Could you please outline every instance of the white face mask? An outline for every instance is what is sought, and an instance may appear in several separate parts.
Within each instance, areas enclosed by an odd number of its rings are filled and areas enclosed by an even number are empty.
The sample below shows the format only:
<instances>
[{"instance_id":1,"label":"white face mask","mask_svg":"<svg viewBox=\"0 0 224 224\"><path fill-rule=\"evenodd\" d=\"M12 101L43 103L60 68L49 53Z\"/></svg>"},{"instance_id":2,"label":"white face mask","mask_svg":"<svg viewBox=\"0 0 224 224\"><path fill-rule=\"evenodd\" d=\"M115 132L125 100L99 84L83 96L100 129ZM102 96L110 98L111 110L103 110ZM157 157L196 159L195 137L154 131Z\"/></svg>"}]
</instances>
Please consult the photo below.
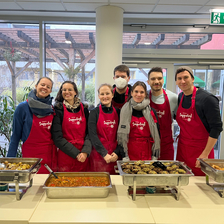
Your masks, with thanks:
<instances>
[{"instance_id":1,"label":"white face mask","mask_svg":"<svg viewBox=\"0 0 224 224\"><path fill-rule=\"evenodd\" d=\"M126 79L120 77L116 79L115 80L115 84L118 89L122 89L126 87L128 83Z\"/></svg>"}]
</instances>

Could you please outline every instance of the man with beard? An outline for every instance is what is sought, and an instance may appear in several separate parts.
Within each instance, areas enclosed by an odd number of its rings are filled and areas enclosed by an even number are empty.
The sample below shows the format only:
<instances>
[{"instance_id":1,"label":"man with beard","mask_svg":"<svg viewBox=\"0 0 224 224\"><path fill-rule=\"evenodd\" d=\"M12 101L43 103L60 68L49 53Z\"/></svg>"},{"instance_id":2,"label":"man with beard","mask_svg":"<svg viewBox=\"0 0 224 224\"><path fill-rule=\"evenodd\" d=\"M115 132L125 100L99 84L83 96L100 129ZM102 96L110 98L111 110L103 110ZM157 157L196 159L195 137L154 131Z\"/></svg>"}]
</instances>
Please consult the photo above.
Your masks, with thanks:
<instances>
[{"instance_id":1,"label":"man with beard","mask_svg":"<svg viewBox=\"0 0 224 224\"><path fill-rule=\"evenodd\" d=\"M214 146L222 130L222 123L220 113L219 105L219 101L217 97L201 88L194 85L194 76L193 71L190 67L186 66L182 66L177 69L175 76L176 85L182 90L178 97L178 103L179 105L176 114L176 120L180 128L180 133L178 141L177 154L177 160L184 162L191 168L195 176L200 176L205 175L200 168L200 163L196 158L207 159L207 158L214 159Z\"/></svg>"},{"instance_id":2,"label":"man with beard","mask_svg":"<svg viewBox=\"0 0 224 224\"><path fill-rule=\"evenodd\" d=\"M165 91L162 87L163 87L164 82L162 68L160 67L154 67L149 71L148 76L148 81L147 81L151 88L151 89L149 93L150 102L150 106L156 110L159 122L160 127L161 143L160 155L159 159L162 160L173 160L174 158L174 152L172 132L172 121L174 117L174 114L177 108L178 102L178 96L172 92L168 90Z\"/></svg>"},{"instance_id":3,"label":"man with beard","mask_svg":"<svg viewBox=\"0 0 224 224\"><path fill-rule=\"evenodd\" d=\"M120 109L121 109L123 105L127 102L127 99L131 92L131 85L128 84L128 83L130 79L130 72L129 68L125 65L120 65L114 68L114 76L115 84L113 87L113 92L114 96L112 101L112 105L117 108Z\"/></svg>"}]
</instances>

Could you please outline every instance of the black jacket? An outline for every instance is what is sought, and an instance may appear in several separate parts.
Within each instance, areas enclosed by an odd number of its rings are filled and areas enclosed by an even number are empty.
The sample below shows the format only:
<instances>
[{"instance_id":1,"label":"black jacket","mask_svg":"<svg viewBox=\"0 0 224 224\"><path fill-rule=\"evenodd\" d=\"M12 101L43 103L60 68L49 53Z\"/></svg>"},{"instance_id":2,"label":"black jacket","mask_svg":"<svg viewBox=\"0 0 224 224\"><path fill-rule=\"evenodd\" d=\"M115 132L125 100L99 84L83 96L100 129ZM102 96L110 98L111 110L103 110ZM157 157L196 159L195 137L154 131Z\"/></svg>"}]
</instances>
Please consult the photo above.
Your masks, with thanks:
<instances>
[{"instance_id":1,"label":"black jacket","mask_svg":"<svg viewBox=\"0 0 224 224\"><path fill-rule=\"evenodd\" d=\"M99 106L97 106L97 107L90 111L88 126L89 134L90 139L92 144L99 154L103 157L105 157L106 156L108 152L103 145L100 140L97 134L97 124L99 116ZM124 157L123 147L118 145L114 151L118 156ZM109 114L113 112L113 107L106 107L103 105L102 104L102 109L104 113L109 113ZM115 108L118 114L118 118L119 117L120 111L119 109Z\"/></svg>"},{"instance_id":2,"label":"black jacket","mask_svg":"<svg viewBox=\"0 0 224 224\"><path fill-rule=\"evenodd\" d=\"M61 103L57 103L54 108L55 108L56 115L55 116L52 123L51 131L53 140L56 146L57 147L62 151L68 155L73 158L76 158L77 156L80 152L74 145L69 142L63 137L62 126L63 119L64 115L64 111L63 104ZM91 143L88 136L88 121L89 113L88 108L86 108L83 104L84 108L84 112L86 120L86 134L84 143L83 147L81 151L83 153L87 153L88 157L90 155L92 147ZM80 111L80 106L76 109L75 109L74 113L76 113ZM73 112L71 110L67 109L69 112Z\"/></svg>"}]
</instances>

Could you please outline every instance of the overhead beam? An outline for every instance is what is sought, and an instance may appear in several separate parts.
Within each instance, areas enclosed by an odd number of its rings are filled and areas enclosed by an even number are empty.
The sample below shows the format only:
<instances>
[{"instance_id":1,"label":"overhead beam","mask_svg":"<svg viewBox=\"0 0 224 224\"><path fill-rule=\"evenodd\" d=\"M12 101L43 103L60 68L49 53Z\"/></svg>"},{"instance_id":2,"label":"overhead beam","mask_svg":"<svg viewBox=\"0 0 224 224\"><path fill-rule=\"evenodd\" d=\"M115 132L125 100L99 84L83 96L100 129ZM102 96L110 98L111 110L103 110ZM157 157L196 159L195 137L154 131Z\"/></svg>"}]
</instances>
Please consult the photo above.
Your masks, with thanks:
<instances>
[{"instance_id":1,"label":"overhead beam","mask_svg":"<svg viewBox=\"0 0 224 224\"><path fill-rule=\"evenodd\" d=\"M160 34L152 43L151 45L157 45L157 46L165 40L165 34Z\"/></svg>"},{"instance_id":2,"label":"overhead beam","mask_svg":"<svg viewBox=\"0 0 224 224\"><path fill-rule=\"evenodd\" d=\"M12 42L17 42L15 40L7 36L2 33L0 33L0 39L4 41L9 43Z\"/></svg>"},{"instance_id":3,"label":"overhead beam","mask_svg":"<svg viewBox=\"0 0 224 224\"><path fill-rule=\"evenodd\" d=\"M28 47L32 44L33 46L33 44L39 48L39 42L38 42L34 40L22 31L17 31L17 35L18 37L26 42Z\"/></svg>"},{"instance_id":4,"label":"overhead beam","mask_svg":"<svg viewBox=\"0 0 224 224\"><path fill-rule=\"evenodd\" d=\"M140 42L141 38L141 34L139 32L135 37L132 43L136 48L136 45Z\"/></svg>"},{"instance_id":5,"label":"overhead beam","mask_svg":"<svg viewBox=\"0 0 224 224\"><path fill-rule=\"evenodd\" d=\"M191 34L186 34L184 35L174 42L173 41L172 45L176 45L179 46L183 44L188 41L189 41L190 35Z\"/></svg>"},{"instance_id":6,"label":"overhead beam","mask_svg":"<svg viewBox=\"0 0 224 224\"><path fill-rule=\"evenodd\" d=\"M31 66L32 62L33 61L29 61L21 70L20 68L20 72L19 70L15 75L15 79L16 78L20 75L21 75L23 71L29 67L30 64Z\"/></svg>"},{"instance_id":7,"label":"overhead beam","mask_svg":"<svg viewBox=\"0 0 224 224\"><path fill-rule=\"evenodd\" d=\"M85 55L83 54L82 50L75 47L75 46L77 43L76 42L71 35L70 32L65 32L65 36L66 40L71 42L72 43L72 47L75 49L77 49L79 56L80 54L81 59L85 60L83 59L85 59Z\"/></svg>"},{"instance_id":8,"label":"overhead beam","mask_svg":"<svg viewBox=\"0 0 224 224\"><path fill-rule=\"evenodd\" d=\"M191 45L195 45L200 46L212 40L212 34L207 34L207 35L196 41L191 44Z\"/></svg>"},{"instance_id":9,"label":"overhead beam","mask_svg":"<svg viewBox=\"0 0 224 224\"><path fill-rule=\"evenodd\" d=\"M81 63L79 66L80 66L80 69L86 65L84 64L87 64L91 58L95 56L95 48Z\"/></svg>"},{"instance_id":10,"label":"overhead beam","mask_svg":"<svg viewBox=\"0 0 224 224\"><path fill-rule=\"evenodd\" d=\"M64 69L66 69L67 68L60 59L61 58L59 58L55 55L52 53L50 49L46 48L46 51L55 61L56 62Z\"/></svg>"},{"instance_id":11,"label":"overhead beam","mask_svg":"<svg viewBox=\"0 0 224 224\"><path fill-rule=\"evenodd\" d=\"M45 33L45 37L47 42L52 43L56 43L56 41L47 33ZM58 51L68 59L69 58L69 54L63 49L57 49Z\"/></svg>"},{"instance_id":12,"label":"overhead beam","mask_svg":"<svg viewBox=\"0 0 224 224\"><path fill-rule=\"evenodd\" d=\"M136 50L137 49L199 49L200 47L201 46L193 45L178 45L180 46L176 45L150 45L140 44L136 46ZM130 48L130 49L134 49L135 47L131 44L123 44L123 49Z\"/></svg>"}]
</instances>

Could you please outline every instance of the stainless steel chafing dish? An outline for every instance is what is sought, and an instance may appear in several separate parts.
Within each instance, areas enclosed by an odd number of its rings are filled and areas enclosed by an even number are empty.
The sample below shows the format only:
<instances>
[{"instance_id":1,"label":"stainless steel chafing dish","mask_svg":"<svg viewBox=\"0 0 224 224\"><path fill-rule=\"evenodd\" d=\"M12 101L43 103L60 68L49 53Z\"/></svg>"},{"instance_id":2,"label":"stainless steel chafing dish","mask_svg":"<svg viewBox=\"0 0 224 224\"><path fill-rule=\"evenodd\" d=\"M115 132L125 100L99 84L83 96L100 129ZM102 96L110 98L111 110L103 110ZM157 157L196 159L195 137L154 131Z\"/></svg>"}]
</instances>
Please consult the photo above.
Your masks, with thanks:
<instances>
[{"instance_id":1,"label":"stainless steel chafing dish","mask_svg":"<svg viewBox=\"0 0 224 224\"><path fill-rule=\"evenodd\" d=\"M224 170L218 170L212 167L212 165L214 165L218 166L222 168L224 168L224 160L220 159L197 159L200 161L201 169L206 175L206 184L213 188L220 196L224 198ZM223 184L210 184L209 181L209 177L212 177L214 180L215 181Z\"/></svg>"},{"instance_id":2,"label":"stainless steel chafing dish","mask_svg":"<svg viewBox=\"0 0 224 224\"><path fill-rule=\"evenodd\" d=\"M33 181L33 177L38 171L41 165L40 162L43 160L39 158L12 158L8 157L6 158L0 158L0 163L2 163L6 161L6 160L11 163L20 163L18 162L26 163L32 166L30 167L32 168L25 170L0 170L0 183L7 183L11 184L14 183L15 187L10 185L9 189L6 191L0 193L3 194L12 194L12 190L15 190L16 198L19 201L26 192L32 185ZM25 186L19 186L20 183L28 183L29 181L29 185L24 187Z\"/></svg>"},{"instance_id":3,"label":"stainless steel chafing dish","mask_svg":"<svg viewBox=\"0 0 224 224\"><path fill-rule=\"evenodd\" d=\"M175 161L175 165L176 163L180 168L185 170L187 174L128 174L124 172L123 171L121 165L127 161L117 161L117 164L118 170L123 179L123 184L126 186L132 186L133 188L133 200L137 199L136 198L136 190L138 186L158 186L166 188L169 187L173 187L172 191L178 201L180 199L179 198L181 190L180 186L185 186L189 184L189 177L194 175L189 168L188 168L182 163L178 161ZM174 161L168 160L160 160L160 162L165 163L174 162ZM155 162L156 161L151 160L149 161L144 161L146 165L147 164ZM128 163L133 163L136 161L128 161Z\"/></svg>"},{"instance_id":4,"label":"stainless steel chafing dish","mask_svg":"<svg viewBox=\"0 0 224 224\"><path fill-rule=\"evenodd\" d=\"M55 174L59 177L65 176L66 177L107 177L109 181L109 185L105 187L84 186L78 187L49 187L47 186L51 178L53 178L53 174L50 174L46 180L44 184L43 188L46 189L46 194L48 198L55 199L79 198L104 198L108 196L110 188L112 188L111 180L110 177L109 173L105 172L55 172Z\"/></svg>"}]
</instances>

